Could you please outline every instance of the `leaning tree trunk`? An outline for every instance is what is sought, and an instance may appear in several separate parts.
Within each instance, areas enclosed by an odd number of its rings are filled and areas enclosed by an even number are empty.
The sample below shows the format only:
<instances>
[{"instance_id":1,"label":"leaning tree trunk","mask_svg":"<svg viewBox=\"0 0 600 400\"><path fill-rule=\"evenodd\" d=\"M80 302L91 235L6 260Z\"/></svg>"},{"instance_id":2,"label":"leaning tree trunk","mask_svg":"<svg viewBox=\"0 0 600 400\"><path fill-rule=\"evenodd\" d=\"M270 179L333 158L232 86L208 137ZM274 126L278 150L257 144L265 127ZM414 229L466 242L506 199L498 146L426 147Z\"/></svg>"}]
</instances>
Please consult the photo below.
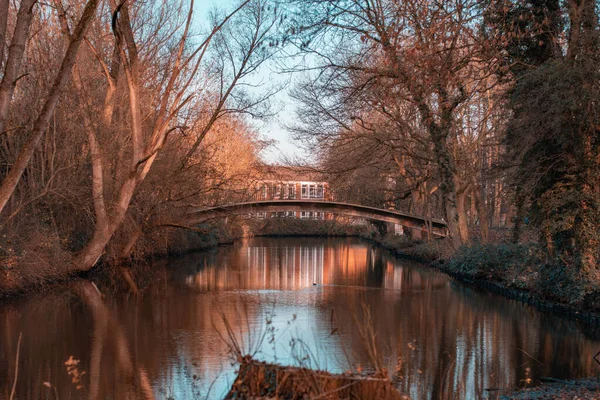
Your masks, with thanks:
<instances>
[{"instance_id":1,"label":"leaning tree trunk","mask_svg":"<svg viewBox=\"0 0 600 400\"><path fill-rule=\"evenodd\" d=\"M47 99L34 125L33 129L24 145L20 150L16 160L4 180L0 189L0 213L12 195L20 179L32 156L39 141L46 129L58 101L63 88L66 86L72 68L75 62L80 45L89 26L96 12L100 0L89 0L84 8L81 19L78 23L72 36L61 66Z\"/></svg>"},{"instance_id":2,"label":"leaning tree trunk","mask_svg":"<svg viewBox=\"0 0 600 400\"><path fill-rule=\"evenodd\" d=\"M0 0L0 64L1 66L4 60L5 49L6 35L8 19L10 0Z\"/></svg>"},{"instance_id":3,"label":"leaning tree trunk","mask_svg":"<svg viewBox=\"0 0 600 400\"><path fill-rule=\"evenodd\" d=\"M0 87L0 134L4 133L6 120L8 116L10 105L19 76L21 65L29 35L30 28L33 17L33 6L37 0L23 0L20 5L11 43L9 47L8 57ZM2 4L0 27L3 41L1 44L3 54L7 20L3 19L8 17L8 5Z\"/></svg>"}]
</instances>

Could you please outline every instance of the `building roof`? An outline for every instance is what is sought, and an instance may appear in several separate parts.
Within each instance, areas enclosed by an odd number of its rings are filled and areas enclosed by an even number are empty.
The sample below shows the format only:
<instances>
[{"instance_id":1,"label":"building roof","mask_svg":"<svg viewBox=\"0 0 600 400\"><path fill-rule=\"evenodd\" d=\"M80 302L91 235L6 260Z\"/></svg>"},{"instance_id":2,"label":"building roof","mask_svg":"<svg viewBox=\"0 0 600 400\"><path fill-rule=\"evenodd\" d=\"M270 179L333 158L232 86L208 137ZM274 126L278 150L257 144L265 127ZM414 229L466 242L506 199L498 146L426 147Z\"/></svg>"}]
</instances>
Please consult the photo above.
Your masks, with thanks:
<instances>
[{"instance_id":1,"label":"building roof","mask_svg":"<svg viewBox=\"0 0 600 400\"><path fill-rule=\"evenodd\" d=\"M310 167L276 165L275 165L264 164L260 173L262 180L267 181L294 182L325 182L326 180L325 174L319 172Z\"/></svg>"}]
</instances>

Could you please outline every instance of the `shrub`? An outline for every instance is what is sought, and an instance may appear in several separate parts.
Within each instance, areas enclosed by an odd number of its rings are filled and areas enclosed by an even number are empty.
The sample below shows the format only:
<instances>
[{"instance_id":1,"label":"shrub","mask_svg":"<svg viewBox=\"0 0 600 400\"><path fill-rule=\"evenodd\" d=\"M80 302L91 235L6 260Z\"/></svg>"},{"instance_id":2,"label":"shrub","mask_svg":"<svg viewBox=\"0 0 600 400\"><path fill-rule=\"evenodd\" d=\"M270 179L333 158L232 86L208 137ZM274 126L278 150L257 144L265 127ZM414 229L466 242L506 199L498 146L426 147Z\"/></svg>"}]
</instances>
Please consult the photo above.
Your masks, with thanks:
<instances>
[{"instance_id":1,"label":"shrub","mask_svg":"<svg viewBox=\"0 0 600 400\"><path fill-rule=\"evenodd\" d=\"M503 244L477 244L469 247L463 246L448 260L447 267L452 271L471 276L475 278L501 282L508 286L523 288L532 288L532 283L539 275L538 269L542 262L538 247L530 244L501 243Z\"/></svg>"}]
</instances>

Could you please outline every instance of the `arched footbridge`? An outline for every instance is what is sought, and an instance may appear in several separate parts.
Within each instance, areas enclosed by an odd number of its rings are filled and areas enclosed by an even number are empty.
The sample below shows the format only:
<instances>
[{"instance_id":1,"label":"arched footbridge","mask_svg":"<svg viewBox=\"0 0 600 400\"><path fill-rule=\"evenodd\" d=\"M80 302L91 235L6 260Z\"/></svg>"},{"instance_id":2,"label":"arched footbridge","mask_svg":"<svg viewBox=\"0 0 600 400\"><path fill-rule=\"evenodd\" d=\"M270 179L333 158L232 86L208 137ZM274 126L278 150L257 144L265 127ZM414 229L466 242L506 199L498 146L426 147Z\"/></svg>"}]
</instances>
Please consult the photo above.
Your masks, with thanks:
<instances>
[{"instance_id":1,"label":"arched footbridge","mask_svg":"<svg viewBox=\"0 0 600 400\"><path fill-rule=\"evenodd\" d=\"M420 216L412 215L394 210L381 209L367 206L330 201L316 200L265 200L225 205L209 208L192 210L188 215L188 223L201 223L211 219L235 215L265 212L279 212L292 211L296 212L309 211L316 211L362 218L372 221L395 223L407 228L416 229L426 231L431 227L432 234L439 236L446 236L447 227L444 221L436 219L430 220Z\"/></svg>"}]
</instances>

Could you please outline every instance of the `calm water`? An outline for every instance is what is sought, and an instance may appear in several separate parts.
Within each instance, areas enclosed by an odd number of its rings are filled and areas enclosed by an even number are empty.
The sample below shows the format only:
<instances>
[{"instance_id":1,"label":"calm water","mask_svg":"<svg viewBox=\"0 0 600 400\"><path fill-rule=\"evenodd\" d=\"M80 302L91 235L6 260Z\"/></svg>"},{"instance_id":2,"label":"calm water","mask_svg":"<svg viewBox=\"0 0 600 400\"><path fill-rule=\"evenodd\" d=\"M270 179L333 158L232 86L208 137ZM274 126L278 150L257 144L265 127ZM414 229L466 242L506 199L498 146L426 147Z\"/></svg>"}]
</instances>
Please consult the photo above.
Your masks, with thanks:
<instances>
[{"instance_id":1,"label":"calm water","mask_svg":"<svg viewBox=\"0 0 600 400\"><path fill-rule=\"evenodd\" d=\"M386 252L358 240L301 238L270 239L262 238L242 242L210 252L159 262L152 266L152 281L138 298L112 293L99 282L99 289L107 295L102 302L94 292L71 288L14 305L0 306L0 399L8 399L12 388L18 339L22 332L15 399L101 399L144 398L151 394L160 399L222 398L235 375L235 365L229 355L226 325L243 350L255 353L256 358L287 364L301 364L337 372L354 367L368 369L370 364L358 326L364 326L366 309L377 332L377 344L383 361L398 379L398 388L416 399L437 398L452 392L455 398L493 397L494 389L516 388L543 377L568 378L592 375L600 372L591 357L600 349L600 342L580 332L573 324L515 302L474 291L427 267L395 258Z\"/></svg>"}]
</instances>

